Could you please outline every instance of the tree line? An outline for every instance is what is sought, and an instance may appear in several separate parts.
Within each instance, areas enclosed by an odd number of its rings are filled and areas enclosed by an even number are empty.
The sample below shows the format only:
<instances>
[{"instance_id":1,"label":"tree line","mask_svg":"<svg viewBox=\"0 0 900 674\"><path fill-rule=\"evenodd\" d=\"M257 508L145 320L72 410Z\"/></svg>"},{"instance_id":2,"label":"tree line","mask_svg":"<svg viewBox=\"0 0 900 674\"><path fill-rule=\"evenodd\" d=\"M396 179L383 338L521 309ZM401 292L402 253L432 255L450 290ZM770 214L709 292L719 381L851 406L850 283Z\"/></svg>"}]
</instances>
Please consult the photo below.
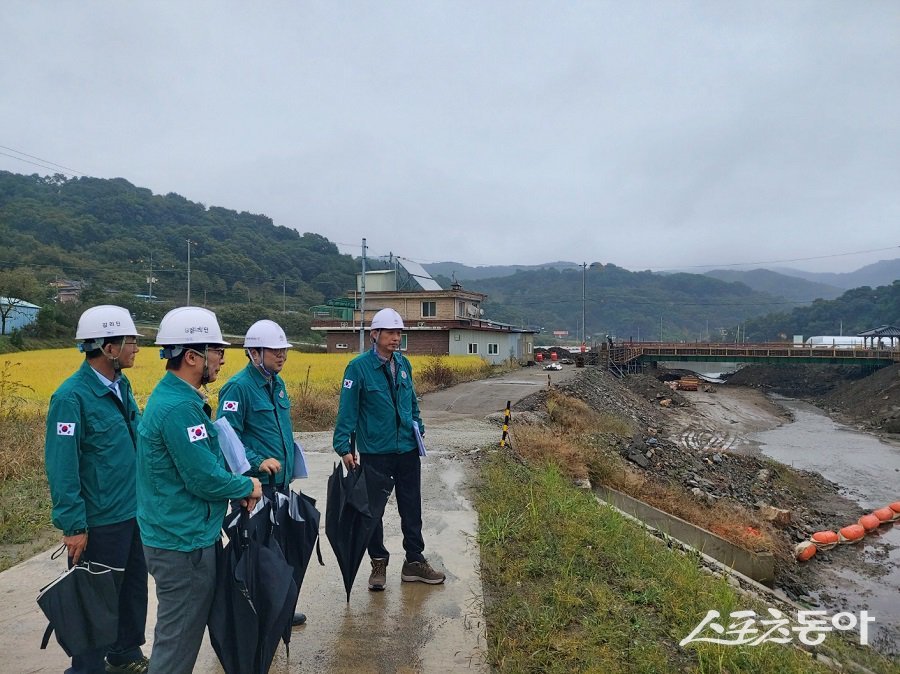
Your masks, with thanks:
<instances>
[{"instance_id":1,"label":"tree line","mask_svg":"<svg viewBox=\"0 0 900 674\"><path fill-rule=\"evenodd\" d=\"M0 296L13 296L46 307L38 330L47 333L71 331L73 310L53 303L56 292L53 281L72 280L84 283L79 306L108 302L127 306L139 320L156 320L170 308L185 303L187 295L187 249L191 248L190 302L215 308L226 330L243 331L248 315L279 314L293 335L309 335L308 307L339 295L354 286L357 263L323 236L276 225L267 216L203 205L176 194L156 195L123 179L71 178L61 175L47 176L0 173Z\"/></svg>"}]
</instances>

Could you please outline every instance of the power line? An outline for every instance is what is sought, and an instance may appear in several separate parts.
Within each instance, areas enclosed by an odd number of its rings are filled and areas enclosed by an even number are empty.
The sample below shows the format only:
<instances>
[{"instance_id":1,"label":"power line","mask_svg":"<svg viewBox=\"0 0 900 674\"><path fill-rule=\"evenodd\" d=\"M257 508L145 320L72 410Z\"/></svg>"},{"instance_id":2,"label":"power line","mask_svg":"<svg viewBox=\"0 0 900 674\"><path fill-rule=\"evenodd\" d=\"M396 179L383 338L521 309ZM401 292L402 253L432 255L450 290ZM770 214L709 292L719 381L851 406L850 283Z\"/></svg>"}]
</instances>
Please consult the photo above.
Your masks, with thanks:
<instances>
[{"instance_id":1,"label":"power line","mask_svg":"<svg viewBox=\"0 0 900 674\"><path fill-rule=\"evenodd\" d=\"M52 170L51 167L56 167L75 174L86 175L86 174L73 168L65 166L49 160L6 146L0 145L0 149L4 149L22 156L38 161L51 166L41 166ZM22 161L26 161L26 160L10 155L4 153L0 153L12 158ZM31 164L35 162L27 162ZM40 166L43 164L35 164Z\"/></svg>"},{"instance_id":2,"label":"power line","mask_svg":"<svg viewBox=\"0 0 900 674\"><path fill-rule=\"evenodd\" d=\"M746 262L715 263L695 265L666 265L646 267L640 270L659 271L676 268L681 269L711 269L715 268L749 266L767 264L777 264L818 260L889 251L899 249L900 245L894 245L885 247L865 250L835 253L817 256L801 257L762 261ZM550 263L529 265L516 264L506 265L493 263L489 264L477 262L461 263L458 263L470 267L500 267L513 266L517 267L550 268ZM423 260L413 260L423 265L446 263L449 261ZM572 271L581 268L579 264L573 263Z\"/></svg>"},{"instance_id":3,"label":"power line","mask_svg":"<svg viewBox=\"0 0 900 674\"><path fill-rule=\"evenodd\" d=\"M57 173L63 173L70 176L74 176L75 175L52 167L9 154L4 152L0 152L0 155L4 156L48 170Z\"/></svg>"},{"instance_id":4,"label":"power line","mask_svg":"<svg viewBox=\"0 0 900 674\"><path fill-rule=\"evenodd\" d=\"M763 261L720 264L708 265L692 265L682 266L679 268L693 269L698 268L721 267L747 266L765 264L778 264L792 262L811 261L862 254L881 252L898 249L900 246L895 245L887 247L867 250L848 252L806 257Z\"/></svg>"}]
</instances>

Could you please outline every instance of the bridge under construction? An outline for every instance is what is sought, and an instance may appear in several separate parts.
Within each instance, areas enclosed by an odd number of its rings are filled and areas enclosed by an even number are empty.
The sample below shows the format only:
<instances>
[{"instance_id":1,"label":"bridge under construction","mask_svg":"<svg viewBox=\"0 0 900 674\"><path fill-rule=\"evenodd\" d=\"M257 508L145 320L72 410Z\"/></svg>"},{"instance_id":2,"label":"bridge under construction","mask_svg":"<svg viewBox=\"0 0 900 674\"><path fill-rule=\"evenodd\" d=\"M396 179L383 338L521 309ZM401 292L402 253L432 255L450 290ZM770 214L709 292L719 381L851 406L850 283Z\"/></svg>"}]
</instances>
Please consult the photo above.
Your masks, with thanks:
<instances>
[{"instance_id":1,"label":"bridge under construction","mask_svg":"<svg viewBox=\"0 0 900 674\"><path fill-rule=\"evenodd\" d=\"M750 344L635 342L626 342L603 346L592 353L596 364L605 365L611 370L623 373L641 371L648 364L662 362L745 362L781 365L788 364L814 364L862 366L873 370L900 362L900 348L843 348L774 343Z\"/></svg>"}]
</instances>

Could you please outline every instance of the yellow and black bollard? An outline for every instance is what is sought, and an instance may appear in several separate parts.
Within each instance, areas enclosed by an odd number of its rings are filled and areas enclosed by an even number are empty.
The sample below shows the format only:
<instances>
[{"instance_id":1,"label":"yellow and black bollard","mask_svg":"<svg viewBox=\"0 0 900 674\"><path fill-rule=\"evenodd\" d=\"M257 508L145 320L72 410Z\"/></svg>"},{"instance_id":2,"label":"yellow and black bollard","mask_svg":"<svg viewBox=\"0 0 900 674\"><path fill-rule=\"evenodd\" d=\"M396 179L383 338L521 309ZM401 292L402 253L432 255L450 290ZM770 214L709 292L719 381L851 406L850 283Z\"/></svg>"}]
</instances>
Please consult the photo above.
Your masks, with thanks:
<instances>
[{"instance_id":1,"label":"yellow and black bollard","mask_svg":"<svg viewBox=\"0 0 900 674\"><path fill-rule=\"evenodd\" d=\"M510 408L511 404L511 401L507 401L504 413L504 420L502 428L502 435L500 443L500 447L505 447L509 442L509 428L511 416Z\"/></svg>"}]
</instances>

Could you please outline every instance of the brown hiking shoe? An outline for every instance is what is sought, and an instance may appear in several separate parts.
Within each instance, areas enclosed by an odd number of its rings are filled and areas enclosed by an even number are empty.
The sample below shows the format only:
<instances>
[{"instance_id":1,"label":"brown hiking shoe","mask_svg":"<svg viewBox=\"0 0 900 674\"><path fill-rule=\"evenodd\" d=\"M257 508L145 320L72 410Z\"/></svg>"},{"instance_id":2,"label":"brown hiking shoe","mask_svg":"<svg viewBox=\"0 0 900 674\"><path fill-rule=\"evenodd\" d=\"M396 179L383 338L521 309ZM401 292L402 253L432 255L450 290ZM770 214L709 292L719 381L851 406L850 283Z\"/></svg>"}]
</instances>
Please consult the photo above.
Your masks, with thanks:
<instances>
[{"instance_id":1,"label":"brown hiking shoe","mask_svg":"<svg viewBox=\"0 0 900 674\"><path fill-rule=\"evenodd\" d=\"M368 581L368 589L372 591L383 591L386 583L386 568L389 560L382 558L371 558L372 571Z\"/></svg>"},{"instance_id":2,"label":"brown hiking shoe","mask_svg":"<svg viewBox=\"0 0 900 674\"><path fill-rule=\"evenodd\" d=\"M406 582L421 582L429 584L442 584L445 580L445 574L434 569L431 566L427 561L417 562L413 562L405 561L402 568L401 579Z\"/></svg>"}]
</instances>

